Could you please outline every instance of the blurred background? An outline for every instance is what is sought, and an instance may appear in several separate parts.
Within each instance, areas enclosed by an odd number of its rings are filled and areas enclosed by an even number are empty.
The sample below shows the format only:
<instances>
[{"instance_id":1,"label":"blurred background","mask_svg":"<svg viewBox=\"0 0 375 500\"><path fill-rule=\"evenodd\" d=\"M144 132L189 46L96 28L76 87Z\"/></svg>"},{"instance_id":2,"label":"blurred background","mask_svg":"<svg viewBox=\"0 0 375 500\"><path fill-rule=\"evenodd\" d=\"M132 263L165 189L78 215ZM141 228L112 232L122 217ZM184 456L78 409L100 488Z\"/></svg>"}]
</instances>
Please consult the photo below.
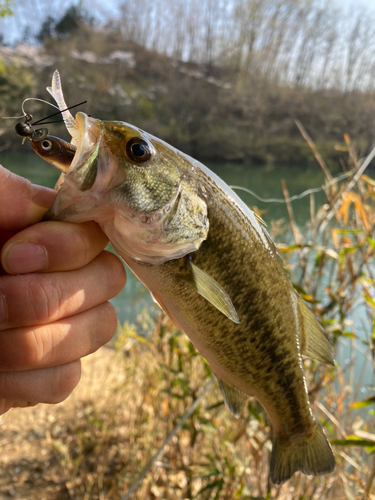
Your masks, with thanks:
<instances>
[{"instance_id":1,"label":"blurred background","mask_svg":"<svg viewBox=\"0 0 375 500\"><path fill-rule=\"evenodd\" d=\"M306 164L315 161L293 120L299 119L330 161L336 165L342 156L337 147L346 133L355 138L361 155L365 154L374 140L375 38L375 3L311 0L151 0L98 2L94 1L62 2L55 0L34 0L31 7L27 2L3 0L13 13L0 20L1 59L7 73L2 72L0 81L1 115L20 115L20 104L25 97L46 98L45 88L50 82L53 69L58 68L61 74L67 102L71 105L87 98L86 112L104 119L119 119L133 123L166 140L185 152L201 160L248 162L260 164ZM2 147L18 144L10 122L1 122ZM29 103L30 112L42 117L51 112L48 108Z\"/></svg>"},{"instance_id":2,"label":"blurred background","mask_svg":"<svg viewBox=\"0 0 375 500\"><path fill-rule=\"evenodd\" d=\"M373 161L357 182L351 182L375 144L375 1L271 0L126 0L63 2L55 0L0 0L0 117L20 116L23 99L33 97L53 102L46 90L55 69L60 71L67 106L88 100L81 110L99 119L126 121L156 135L209 166L229 184L248 189L237 193L266 221L296 287L320 319L334 344L338 366L328 371L316 363L307 361L309 394L314 409L334 446L339 465L335 474L326 478L308 479L298 475L284 486L271 488L267 478L271 433L267 417L254 399L238 422L224 409L218 389L213 390L153 468L133 498L269 499L375 499L374 366L375 324L374 267L375 188ZM42 406L1 420L3 459L0 486L5 498L88 499L122 498L149 459L213 374L187 341L153 305L147 290L130 274L126 288L114 301L121 324L113 352L99 355L88 367L80 390L68 402L53 409ZM39 184L53 187L59 174L35 154L14 132L15 119L0 120L0 161L3 166ZM24 109L38 120L54 112L46 103L27 101ZM63 124L49 124L51 134L70 140ZM286 203L289 196L307 194Z\"/></svg>"}]
</instances>

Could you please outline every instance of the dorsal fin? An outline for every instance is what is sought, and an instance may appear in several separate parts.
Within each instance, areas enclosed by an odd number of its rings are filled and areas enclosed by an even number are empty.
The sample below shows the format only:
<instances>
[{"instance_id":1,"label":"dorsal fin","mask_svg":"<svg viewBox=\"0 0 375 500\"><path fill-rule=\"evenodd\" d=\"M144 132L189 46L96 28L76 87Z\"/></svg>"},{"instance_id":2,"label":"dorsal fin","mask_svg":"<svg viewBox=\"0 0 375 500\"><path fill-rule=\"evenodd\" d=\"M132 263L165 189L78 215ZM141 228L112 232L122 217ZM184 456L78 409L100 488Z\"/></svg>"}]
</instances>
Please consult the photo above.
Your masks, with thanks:
<instances>
[{"instance_id":1,"label":"dorsal fin","mask_svg":"<svg viewBox=\"0 0 375 500\"><path fill-rule=\"evenodd\" d=\"M259 223L266 227L267 227L267 225L260 215L259 215L255 212L253 212L255 217Z\"/></svg>"},{"instance_id":2,"label":"dorsal fin","mask_svg":"<svg viewBox=\"0 0 375 500\"><path fill-rule=\"evenodd\" d=\"M215 307L232 321L237 324L239 324L240 320L231 300L229 296L226 292L215 279L195 265L193 262L189 261L193 276L194 283L199 294L211 303Z\"/></svg>"},{"instance_id":3,"label":"dorsal fin","mask_svg":"<svg viewBox=\"0 0 375 500\"><path fill-rule=\"evenodd\" d=\"M221 379L217 378L224 400L224 402L229 411L238 419L241 413L244 408L249 396L241 391L235 387L222 381Z\"/></svg>"},{"instance_id":4,"label":"dorsal fin","mask_svg":"<svg viewBox=\"0 0 375 500\"><path fill-rule=\"evenodd\" d=\"M305 344L303 347L302 354L313 359L320 361L327 364L334 365L333 352L333 348L325 332L313 313L303 299L298 294L298 302L302 317L304 334L305 334Z\"/></svg>"}]
</instances>

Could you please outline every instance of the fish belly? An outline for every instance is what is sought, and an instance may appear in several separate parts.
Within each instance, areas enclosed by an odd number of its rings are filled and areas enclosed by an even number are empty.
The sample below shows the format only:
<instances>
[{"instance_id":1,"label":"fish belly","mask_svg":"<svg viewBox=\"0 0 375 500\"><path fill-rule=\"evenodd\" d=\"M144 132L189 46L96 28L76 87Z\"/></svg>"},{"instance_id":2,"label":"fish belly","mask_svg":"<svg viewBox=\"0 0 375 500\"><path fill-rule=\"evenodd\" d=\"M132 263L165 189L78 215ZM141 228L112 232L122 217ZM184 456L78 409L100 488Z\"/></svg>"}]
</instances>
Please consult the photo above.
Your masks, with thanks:
<instances>
[{"instance_id":1,"label":"fish belly","mask_svg":"<svg viewBox=\"0 0 375 500\"><path fill-rule=\"evenodd\" d=\"M208 237L199 250L184 258L169 261L158 266L142 263L125 257L127 264L151 292L176 325L187 334L200 353L206 358L214 372L220 380L235 387L244 393L258 398L269 414L275 431L280 432L286 441L309 432L314 422L309 406L298 341L297 322L291 296L294 291L280 259L272 248L267 248L240 211L233 210L228 214L227 206L211 205L209 213L210 219L210 228ZM198 293L189 275L189 259L200 268L216 280L229 296L240 319L239 324L235 324Z\"/></svg>"}]
</instances>

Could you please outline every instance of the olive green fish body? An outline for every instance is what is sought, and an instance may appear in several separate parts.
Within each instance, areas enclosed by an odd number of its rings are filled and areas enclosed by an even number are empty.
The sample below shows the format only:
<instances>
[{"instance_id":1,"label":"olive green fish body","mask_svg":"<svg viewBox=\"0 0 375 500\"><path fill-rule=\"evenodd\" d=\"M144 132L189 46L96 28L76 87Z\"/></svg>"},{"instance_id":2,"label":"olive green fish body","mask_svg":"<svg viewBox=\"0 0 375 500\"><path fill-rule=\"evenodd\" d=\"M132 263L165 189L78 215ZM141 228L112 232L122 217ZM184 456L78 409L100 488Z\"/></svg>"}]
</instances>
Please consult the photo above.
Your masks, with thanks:
<instances>
[{"instance_id":1,"label":"olive green fish body","mask_svg":"<svg viewBox=\"0 0 375 500\"><path fill-rule=\"evenodd\" d=\"M201 354L206 358L217 377L226 405L234 415L239 416L249 396L256 396L268 413L273 427L273 447L270 470L271 481L281 484L297 471L317 475L332 472L335 463L332 451L321 427L316 421L310 409L301 355L305 355L333 365L331 346L311 311L295 291L271 240L261 221L220 178L203 165L160 140L133 126L122 122L102 122L78 112L75 120L65 112L64 118L77 144L77 151L46 219L80 222L94 220L99 223L117 251L179 328L187 334ZM61 94L61 85L55 74L51 91L62 110L66 106Z\"/></svg>"},{"instance_id":2,"label":"olive green fish body","mask_svg":"<svg viewBox=\"0 0 375 500\"><path fill-rule=\"evenodd\" d=\"M298 335L298 324L301 320L300 314L295 305L298 300L280 260L271 242L268 249L250 222L238 208L220 195L217 190L209 195L208 210L210 225L208 236L197 251L182 258L168 261L158 266L143 263L124 257L127 263L179 327L188 335L197 348L207 360L220 380L236 387L244 393L258 398L271 417L274 428L286 443L311 433L315 425L308 402ZM225 317L222 313L197 292L191 273L191 262L215 279L229 295L241 321L237 324Z\"/></svg>"}]
</instances>

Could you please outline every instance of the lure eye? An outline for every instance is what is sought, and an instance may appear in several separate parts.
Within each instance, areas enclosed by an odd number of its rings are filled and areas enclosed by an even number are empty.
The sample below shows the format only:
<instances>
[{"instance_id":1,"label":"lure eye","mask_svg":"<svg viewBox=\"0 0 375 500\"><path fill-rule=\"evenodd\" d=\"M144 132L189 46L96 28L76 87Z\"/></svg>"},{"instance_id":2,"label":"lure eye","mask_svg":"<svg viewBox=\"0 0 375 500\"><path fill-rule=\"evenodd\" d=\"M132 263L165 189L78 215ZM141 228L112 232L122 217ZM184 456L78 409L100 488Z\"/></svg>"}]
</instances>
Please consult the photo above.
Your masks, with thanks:
<instances>
[{"instance_id":1,"label":"lure eye","mask_svg":"<svg viewBox=\"0 0 375 500\"><path fill-rule=\"evenodd\" d=\"M41 147L43 150L44 151L48 151L52 149L52 141L48 139L45 139L41 141Z\"/></svg>"},{"instance_id":2,"label":"lure eye","mask_svg":"<svg viewBox=\"0 0 375 500\"><path fill-rule=\"evenodd\" d=\"M148 142L141 138L136 137L129 140L126 145L126 152L129 157L135 162L140 163L146 162L146 161L150 160L153 154L153 148Z\"/></svg>"}]
</instances>

